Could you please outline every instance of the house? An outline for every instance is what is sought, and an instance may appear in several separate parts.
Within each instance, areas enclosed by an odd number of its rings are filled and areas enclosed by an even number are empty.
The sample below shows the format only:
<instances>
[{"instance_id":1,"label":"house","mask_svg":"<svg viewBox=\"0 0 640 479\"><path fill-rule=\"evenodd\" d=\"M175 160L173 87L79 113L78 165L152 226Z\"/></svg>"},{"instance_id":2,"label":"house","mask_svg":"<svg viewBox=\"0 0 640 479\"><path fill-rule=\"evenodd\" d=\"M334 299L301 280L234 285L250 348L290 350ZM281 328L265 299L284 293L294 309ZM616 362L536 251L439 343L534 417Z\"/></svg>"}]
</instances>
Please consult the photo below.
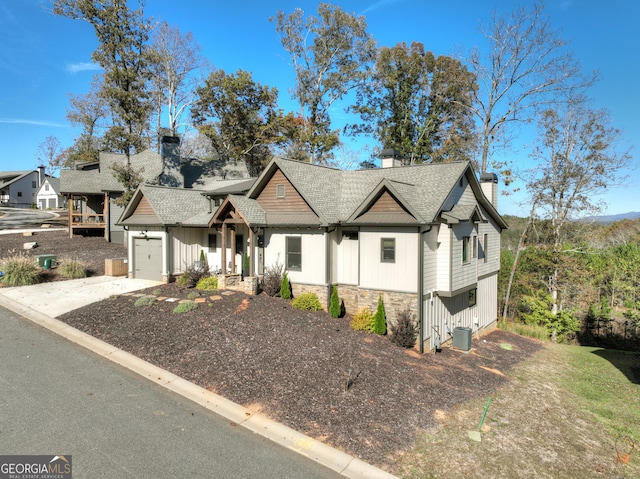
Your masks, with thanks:
<instances>
[{"instance_id":1,"label":"house","mask_svg":"<svg viewBox=\"0 0 640 479\"><path fill-rule=\"evenodd\" d=\"M239 287L249 292L257 291L257 278L274 265L283 264L292 284L294 296L306 290L316 293L323 304L328 305L332 287L336 285L347 312L354 313L364 306L374 310L379 296L383 298L389 322L393 322L401 311L408 310L418 322L420 331L419 348L430 350L448 340L456 327L468 327L476 331L493 327L497 318L497 280L500 263L500 232L508 226L496 210L497 176L485 173L479 180L469 162L401 166L395 153L383 158L383 168L353 171L345 171L279 158L273 159L245 195L229 194L217 209L203 198L183 215L172 220L177 229L170 236L161 223L153 228L144 224L144 195L152 204L151 192L141 188L139 202L120 220L124 225L137 215L136 231L131 231L132 241L146 241L144 237L160 239L155 247L169 266L163 278L170 280L170 273L178 273L179 262L196 261L200 251L205 252L209 266L214 270L221 269L220 287ZM135 259L131 254L141 245L135 244L130 250L130 275L136 276ZM246 253L249 261L247 271L242 271L242 259ZM210 218L205 228L203 220Z\"/></svg>"},{"instance_id":2,"label":"house","mask_svg":"<svg viewBox=\"0 0 640 479\"><path fill-rule=\"evenodd\" d=\"M64 208L66 204L64 196L60 194L60 178L46 177L36 192L36 203L39 209L45 210L46 209L53 209Z\"/></svg>"},{"instance_id":3,"label":"house","mask_svg":"<svg viewBox=\"0 0 640 479\"><path fill-rule=\"evenodd\" d=\"M102 234L107 241L123 244L127 243L126 233L123 225L118 225L117 221L123 213L124 208L118 201L124 191L124 187L114 175L114 167L126 165L126 155L100 152L99 161L79 164L72 169L62 170L60 174L61 192L67 198L69 207L69 235L91 232ZM215 161L181 158L179 151L179 138L166 136L161 139L161 152L146 150L129 157L130 166L142 175L142 184L154 185L175 188L206 189L211 182L219 178L245 179L247 175L245 163L225 164Z\"/></svg>"},{"instance_id":4,"label":"house","mask_svg":"<svg viewBox=\"0 0 640 479\"><path fill-rule=\"evenodd\" d=\"M254 179L220 179L210 183L210 188L206 190L167 187L143 184L138 188L116 224L127 231L128 265L130 277L141 278L168 282L184 272L185 268L200 260L201 254L206 253L206 260L212 271L217 272L222 270L220 255L215 253L220 242L216 230L208 227L213 213L229 194L244 195L254 183Z\"/></svg>"},{"instance_id":5,"label":"house","mask_svg":"<svg viewBox=\"0 0 640 479\"><path fill-rule=\"evenodd\" d=\"M31 208L36 204L36 193L46 178L44 166L40 166L35 170L4 172L0 173L0 206Z\"/></svg>"}]
</instances>

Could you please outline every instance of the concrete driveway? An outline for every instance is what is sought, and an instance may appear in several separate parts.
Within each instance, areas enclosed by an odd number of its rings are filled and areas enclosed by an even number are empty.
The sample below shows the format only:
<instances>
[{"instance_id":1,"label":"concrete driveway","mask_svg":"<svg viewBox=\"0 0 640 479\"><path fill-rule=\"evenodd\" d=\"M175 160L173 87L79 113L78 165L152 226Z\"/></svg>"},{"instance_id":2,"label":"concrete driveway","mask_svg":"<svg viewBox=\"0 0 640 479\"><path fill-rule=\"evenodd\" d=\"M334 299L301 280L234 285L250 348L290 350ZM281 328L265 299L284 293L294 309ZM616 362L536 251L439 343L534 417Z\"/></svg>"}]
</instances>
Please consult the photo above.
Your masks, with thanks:
<instances>
[{"instance_id":1,"label":"concrete driveway","mask_svg":"<svg viewBox=\"0 0 640 479\"><path fill-rule=\"evenodd\" d=\"M106 299L111 296L139 290L162 284L155 281L139 279L132 279L121 277L98 276L73 280L51 282L28 286L0 288L0 296L22 306L54 318L88 304Z\"/></svg>"}]
</instances>

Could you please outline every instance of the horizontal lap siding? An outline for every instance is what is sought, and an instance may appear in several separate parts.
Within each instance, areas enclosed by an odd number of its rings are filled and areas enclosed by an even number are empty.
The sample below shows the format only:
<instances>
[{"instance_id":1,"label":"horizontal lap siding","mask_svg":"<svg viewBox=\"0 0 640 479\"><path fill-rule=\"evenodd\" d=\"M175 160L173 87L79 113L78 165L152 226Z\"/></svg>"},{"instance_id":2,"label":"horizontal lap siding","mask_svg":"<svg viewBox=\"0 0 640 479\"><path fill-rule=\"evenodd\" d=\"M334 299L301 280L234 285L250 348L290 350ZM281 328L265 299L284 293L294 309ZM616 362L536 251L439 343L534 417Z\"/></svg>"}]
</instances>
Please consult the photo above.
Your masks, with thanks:
<instances>
[{"instance_id":1,"label":"horizontal lap siding","mask_svg":"<svg viewBox=\"0 0 640 479\"><path fill-rule=\"evenodd\" d=\"M312 211L310 207L280 170L277 170L256 199L265 211L298 212L308 212ZM283 198L277 198L277 185L284 185L285 194Z\"/></svg>"}]
</instances>

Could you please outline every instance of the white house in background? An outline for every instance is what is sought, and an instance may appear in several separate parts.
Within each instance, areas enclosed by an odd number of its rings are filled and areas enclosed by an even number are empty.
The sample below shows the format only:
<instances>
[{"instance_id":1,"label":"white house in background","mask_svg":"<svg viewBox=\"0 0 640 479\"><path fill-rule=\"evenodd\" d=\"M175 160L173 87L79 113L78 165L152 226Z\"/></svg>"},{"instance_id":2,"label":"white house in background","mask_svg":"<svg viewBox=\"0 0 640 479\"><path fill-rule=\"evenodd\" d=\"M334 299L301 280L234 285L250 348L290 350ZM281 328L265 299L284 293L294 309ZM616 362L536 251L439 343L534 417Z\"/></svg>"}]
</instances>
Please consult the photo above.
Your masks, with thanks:
<instances>
[{"instance_id":1,"label":"white house in background","mask_svg":"<svg viewBox=\"0 0 640 479\"><path fill-rule=\"evenodd\" d=\"M66 204L65 197L60 192L60 178L46 177L40 186L36 193L36 204L40 210L64 208Z\"/></svg>"},{"instance_id":2,"label":"white house in background","mask_svg":"<svg viewBox=\"0 0 640 479\"><path fill-rule=\"evenodd\" d=\"M11 207L30 208L36 204L36 193L46 178L44 165L35 170L29 170L5 172L0 172L0 206Z\"/></svg>"}]
</instances>

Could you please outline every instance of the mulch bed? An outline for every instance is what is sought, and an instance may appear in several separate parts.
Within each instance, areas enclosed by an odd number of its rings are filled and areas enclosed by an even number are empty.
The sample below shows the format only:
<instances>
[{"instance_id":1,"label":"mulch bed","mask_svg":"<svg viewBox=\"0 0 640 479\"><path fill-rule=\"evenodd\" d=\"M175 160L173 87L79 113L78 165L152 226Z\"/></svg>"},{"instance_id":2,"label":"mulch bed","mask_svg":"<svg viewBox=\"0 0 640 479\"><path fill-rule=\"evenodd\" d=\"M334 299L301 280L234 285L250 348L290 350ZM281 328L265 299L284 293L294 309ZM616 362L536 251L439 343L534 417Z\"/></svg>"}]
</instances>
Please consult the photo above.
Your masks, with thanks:
<instances>
[{"instance_id":1,"label":"mulch bed","mask_svg":"<svg viewBox=\"0 0 640 479\"><path fill-rule=\"evenodd\" d=\"M4 234L0 235L0 259L15 255L37 256L42 255L57 255L57 262L66 258L81 261L86 267L88 276L100 276L105 274L105 259L114 258L127 258L127 250L124 245L107 242L103 235L93 236L85 236L75 235L70 239L68 231L60 230L50 231L43 228L42 231L37 231L29 235L24 235L20 233ZM42 278L43 282L62 280L56 273L55 269L42 271ZM36 242L36 248L24 249L23 244Z\"/></svg>"},{"instance_id":2,"label":"mulch bed","mask_svg":"<svg viewBox=\"0 0 640 479\"><path fill-rule=\"evenodd\" d=\"M391 472L399 455L411 449L419 432L438 427L438 414L472 399L487 397L508 380L508 373L517 364L541 348L538 342L498 330L473 340L472 351L467 353L445 347L441 353L422 354L395 346L388 338L350 329L348 318L333 319L326 312L308 312L294 309L287 301L265 295L248 296L238 292L197 292L201 302L196 310L180 314L172 312L178 302L157 301L149 306L135 306L138 295L121 295L77 310L60 317L62 321L240 404ZM181 288L174 283L140 292L157 296L184 299L196 290Z\"/></svg>"}]
</instances>

